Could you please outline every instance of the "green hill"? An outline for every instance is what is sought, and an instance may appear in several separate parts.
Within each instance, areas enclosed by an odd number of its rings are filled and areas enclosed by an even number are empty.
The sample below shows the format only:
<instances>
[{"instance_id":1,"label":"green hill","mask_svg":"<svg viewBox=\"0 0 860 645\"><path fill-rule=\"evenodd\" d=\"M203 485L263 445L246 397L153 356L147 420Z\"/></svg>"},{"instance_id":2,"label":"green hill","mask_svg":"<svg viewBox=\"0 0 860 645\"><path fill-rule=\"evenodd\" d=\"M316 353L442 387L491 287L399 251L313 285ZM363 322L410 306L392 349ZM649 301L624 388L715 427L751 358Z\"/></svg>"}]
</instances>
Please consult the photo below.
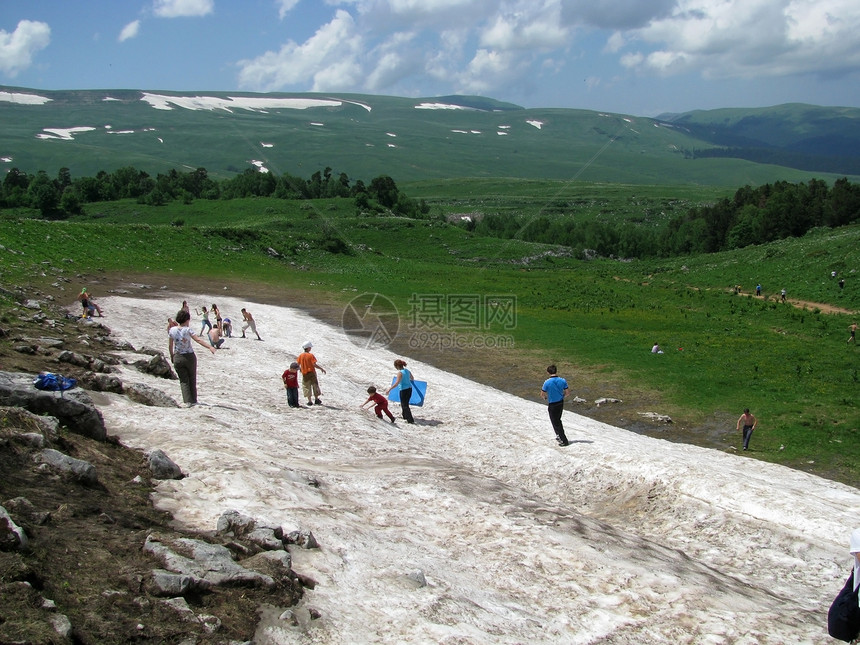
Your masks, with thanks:
<instances>
[{"instance_id":1,"label":"green hill","mask_svg":"<svg viewBox=\"0 0 860 645\"><path fill-rule=\"evenodd\" d=\"M43 169L50 175L67 166L75 178L130 165L151 174L202 167L213 177L229 177L251 166L306 177L326 167L364 181L385 173L402 182L458 177L511 177L647 184L728 186L757 185L778 180L804 181L814 176L826 179L850 174L830 158L828 175L815 168L800 170L777 165L734 158L701 158L723 148L730 132L737 130L737 141L754 131L771 132L766 145L789 147L816 140L825 141L854 122L855 112L819 107L815 120L806 120L806 139L784 138L785 129L762 127L762 119L777 121L783 109L734 111L731 118L721 116L719 138L704 114L692 113L663 120L572 109L529 109L483 97L454 96L417 99L349 94L262 94L211 92L187 93L122 90L45 91L0 86L0 170L15 167L31 174ZM748 127L752 117L759 119L760 128Z\"/></svg>"}]
</instances>

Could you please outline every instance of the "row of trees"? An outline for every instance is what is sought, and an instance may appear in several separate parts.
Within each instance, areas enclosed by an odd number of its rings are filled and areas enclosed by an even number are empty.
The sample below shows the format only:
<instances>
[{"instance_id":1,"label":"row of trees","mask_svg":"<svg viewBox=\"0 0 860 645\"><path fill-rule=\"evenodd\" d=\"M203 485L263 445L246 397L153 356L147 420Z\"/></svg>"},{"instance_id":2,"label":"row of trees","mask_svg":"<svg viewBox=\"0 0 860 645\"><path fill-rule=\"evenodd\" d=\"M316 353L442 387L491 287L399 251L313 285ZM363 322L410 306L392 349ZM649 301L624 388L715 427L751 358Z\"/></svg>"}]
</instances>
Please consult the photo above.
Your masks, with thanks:
<instances>
[{"instance_id":1,"label":"row of trees","mask_svg":"<svg viewBox=\"0 0 860 645\"><path fill-rule=\"evenodd\" d=\"M195 199L230 199L254 197L271 197L285 199L353 198L360 210L387 210L409 216L426 215L430 210L423 201L415 202L399 191L393 179L387 176L376 177L367 185L361 180L352 183L345 173L334 176L331 168L315 172L309 180L287 174L279 175L250 168L232 178L220 180L212 179L205 168L183 173L173 170L155 177L132 167L124 167L111 172L100 171L96 176L73 179L68 168L61 168L56 178L52 178L43 171L31 175L12 167L0 185L0 208L37 208L45 218L62 218L82 213L85 204L131 198L148 205L161 205L174 200L189 202Z\"/></svg>"},{"instance_id":2,"label":"row of trees","mask_svg":"<svg viewBox=\"0 0 860 645\"><path fill-rule=\"evenodd\" d=\"M590 249L603 256L632 257L662 257L676 255L717 252L804 234L812 228L842 226L860 220L860 187L843 178L836 181L831 189L824 181L818 180L795 184L779 182L755 188L747 186L738 190L732 198L723 199L710 206L691 209L682 216L675 218L662 230L642 227L628 221L578 223L571 218L553 217L524 218L513 214L495 214L462 224L477 234L569 246L577 251Z\"/></svg>"}]
</instances>

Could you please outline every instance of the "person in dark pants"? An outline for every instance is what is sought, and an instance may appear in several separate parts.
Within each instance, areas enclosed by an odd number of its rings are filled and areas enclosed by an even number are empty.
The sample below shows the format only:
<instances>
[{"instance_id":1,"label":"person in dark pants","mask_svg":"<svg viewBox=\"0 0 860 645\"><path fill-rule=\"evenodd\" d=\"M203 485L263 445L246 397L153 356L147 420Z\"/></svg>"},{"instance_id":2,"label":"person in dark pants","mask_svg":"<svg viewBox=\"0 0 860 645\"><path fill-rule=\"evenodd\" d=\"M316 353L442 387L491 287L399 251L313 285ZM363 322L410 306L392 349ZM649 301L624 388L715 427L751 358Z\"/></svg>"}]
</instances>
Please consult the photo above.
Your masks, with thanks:
<instances>
[{"instance_id":1,"label":"person in dark pants","mask_svg":"<svg viewBox=\"0 0 860 645\"><path fill-rule=\"evenodd\" d=\"M190 316L189 312L183 309L176 313L175 325L169 327L168 331L169 337L169 353L180 382L181 390L184 403L189 407L197 404L197 388L196 384L197 370L197 362L191 340L210 350L214 355L216 348L203 340L189 328Z\"/></svg>"},{"instance_id":2,"label":"person in dark pants","mask_svg":"<svg viewBox=\"0 0 860 645\"><path fill-rule=\"evenodd\" d=\"M568 446L569 442L565 434L562 421L562 417L564 400L569 394L569 389L566 380L557 374L557 367L554 365L549 365L546 370L549 377L544 383L541 390L541 397L548 402L548 413L557 441L560 446Z\"/></svg>"},{"instance_id":3,"label":"person in dark pants","mask_svg":"<svg viewBox=\"0 0 860 645\"><path fill-rule=\"evenodd\" d=\"M411 372L406 367L406 362L400 359L395 359L394 365L398 372L394 382L385 395L387 395L394 389L398 389L401 403L402 417L409 424L414 424L414 419L410 407L410 401L412 393L412 384L413 378Z\"/></svg>"},{"instance_id":4,"label":"person in dark pants","mask_svg":"<svg viewBox=\"0 0 860 645\"><path fill-rule=\"evenodd\" d=\"M743 449L744 451L748 450L749 442L753 432L757 425L757 420L755 416L751 414L749 408L745 408L744 412L738 420L737 425L737 430L741 430L741 425L743 425Z\"/></svg>"}]
</instances>

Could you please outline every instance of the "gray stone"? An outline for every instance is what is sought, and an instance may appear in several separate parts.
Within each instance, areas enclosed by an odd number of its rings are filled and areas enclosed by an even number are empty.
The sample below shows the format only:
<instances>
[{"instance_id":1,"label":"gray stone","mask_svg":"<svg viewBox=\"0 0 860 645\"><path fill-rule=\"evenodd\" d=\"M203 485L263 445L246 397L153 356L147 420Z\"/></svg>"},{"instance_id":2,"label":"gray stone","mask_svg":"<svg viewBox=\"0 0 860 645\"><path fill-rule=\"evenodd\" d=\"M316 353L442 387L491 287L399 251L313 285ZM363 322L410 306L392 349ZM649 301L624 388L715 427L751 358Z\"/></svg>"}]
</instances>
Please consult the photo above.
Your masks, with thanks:
<instances>
[{"instance_id":1,"label":"gray stone","mask_svg":"<svg viewBox=\"0 0 860 645\"><path fill-rule=\"evenodd\" d=\"M101 441L106 439L107 433L101 413L94 405L88 394L80 388L76 387L62 393L38 390L33 384L34 375L14 372L0 372L0 405L23 408L37 415L47 414L56 418L74 432Z\"/></svg>"},{"instance_id":2,"label":"gray stone","mask_svg":"<svg viewBox=\"0 0 860 645\"><path fill-rule=\"evenodd\" d=\"M94 466L88 462L71 457L53 449L44 449L38 453L36 458L39 462L44 463L58 470L69 473L73 478L87 485L95 485L98 481L97 473Z\"/></svg>"},{"instance_id":3,"label":"gray stone","mask_svg":"<svg viewBox=\"0 0 860 645\"><path fill-rule=\"evenodd\" d=\"M159 377L174 380L178 379L174 372L171 364L160 351L148 359L142 359L134 362L133 365L139 370L145 373Z\"/></svg>"},{"instance_id":4,"label":"gray stone","mask_svg":"<svg viewBox=\"0 0 860 645\"><path fill-rule=\"evenodd\" d=\"M253 531L256 527L256 520L235 510L231 510L223 513L219 518L216 525L216 531L220 534L231 533L235 536L240 537Z\"/></svg>"},{"instance_id":5,"label":"gray stone","mask_svg":"<svg viewBox=\"0 0 860 645\"><path fill-rule=\"evenodd\" d=\"M234 561L231 553L226 547L188 538L179 538L167 543L151 533L144 544L144 551L150 553L161 560L165 568L176 573L190 575L204 580L214 585L255 586L271 588L276 584L273 577L249 570Z\"/></svg>"},{"instance_id":6,"label":"gray stone","mask_svg":"<svg viewBox=\"0 0 860 645\"><path fill-rule=\"evenodd\" d=\"M144 384L134 383L123 386L123 393L130 399L141 404L154 407L179 407L174 399L153 387Z\"/></svg>"},{"instance_id":7,"label":"gray stone","mask_svg":"<svg viewBox=\"0 0 860 645\"><path fill-rule=\"evenodd\" d=\"M179 466L174 462L160 449L155 449L147 452L148 465L152 474L153 478L162 480L173 479L183 479L183 474Z\"/></svg>"},{"instance_id":8,"label":"gray stone","mask_svg":"<svg viewBox=\"0 0 860 645\"><path fill-rule=\"evenodd\" d=\"M26 549L28 545L28 539L26 534L23 529L14 522L5 508L0 505L0 550L9 551Z\"/></svg>"}]
</instances>

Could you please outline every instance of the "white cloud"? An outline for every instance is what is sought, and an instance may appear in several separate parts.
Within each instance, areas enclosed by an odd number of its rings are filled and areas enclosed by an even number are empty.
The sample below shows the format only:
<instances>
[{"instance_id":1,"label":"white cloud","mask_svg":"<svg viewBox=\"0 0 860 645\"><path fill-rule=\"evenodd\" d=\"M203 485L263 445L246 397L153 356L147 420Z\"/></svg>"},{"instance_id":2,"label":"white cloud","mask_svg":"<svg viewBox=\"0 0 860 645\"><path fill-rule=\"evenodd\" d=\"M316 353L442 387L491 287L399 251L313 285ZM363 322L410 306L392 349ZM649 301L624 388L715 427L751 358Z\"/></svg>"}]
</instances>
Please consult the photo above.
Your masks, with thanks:
<instances>
[{"instance_id":1,"label":"white cloud","mask_svg":"<svg viewBox=\"0 0 860 645\"><path fill-rule=\"evenodd\" d=\"M121 31L118 37L118 42L123 42L129 39L134 38L138 35L140 26L140 20L134 20L126 25Z\"/></svg>"},{"instance_id":2,"label":"white cloud","mask_svg":"<svg viewBox=\"0 0 860 645\"><path fill-rule=\"evenodd\" d=\"M197 17L204 16L212 12L214 8L214 0L154 0L153 9L156 16L165 18L188 17Z\"/></svg>"},{"instance_id":3,"label":"white cloud","mask_svg":"<svg viewBox=\"0 0 860 645\"><path fill-rule=\"evenodd\" d=\"M363 49L363 40L356 30L352 16L344 10L338 10L332 21L320 27L314 35L301 45L289 40L278 52L269 51L254 59L239 61L239 83L242 87L268 91L279 89L292 84L312 82L312 91L342 90L358 87L362 78L360 56Z\"/></svg>"},{"instance_id":4,"label":"white cloud","mask_svg":"<svg viewBox=\"0 0 860 645\"><path fill-rule=\"evenodd\" d=\"M0 29L0 71L13 78L20 72L29 68L32 64L33 55L39 51L47 47L50 42L51 30L48 24L41 22L23 20L18 23L14 32L10 33Z\"/></svg>"},{"instance_id":5,"label":"white cloud","mask_svg":"<svg viewBox=\"0 0 860 645\"><path fill-rule=\"evenodd\" d=\"M298 4L299 0L276 0L275 4L279 7L279 18L282 19Z\"/></svg>"},{"instance_id":6,"label":"white cloud","mask_svg":"<svg viewBox=\"0 0 860 645\"><path fill-rule=\"evenodd\" d=\"M670 16L656 20L631 33L635 38L656 47L653 52L642 52L638 69L665 74L694 71L711 78L774 76L810 73L827 73L860 67L860 4L852 0L678 0L678 4Z\"/></svg>"}]
</instances>

